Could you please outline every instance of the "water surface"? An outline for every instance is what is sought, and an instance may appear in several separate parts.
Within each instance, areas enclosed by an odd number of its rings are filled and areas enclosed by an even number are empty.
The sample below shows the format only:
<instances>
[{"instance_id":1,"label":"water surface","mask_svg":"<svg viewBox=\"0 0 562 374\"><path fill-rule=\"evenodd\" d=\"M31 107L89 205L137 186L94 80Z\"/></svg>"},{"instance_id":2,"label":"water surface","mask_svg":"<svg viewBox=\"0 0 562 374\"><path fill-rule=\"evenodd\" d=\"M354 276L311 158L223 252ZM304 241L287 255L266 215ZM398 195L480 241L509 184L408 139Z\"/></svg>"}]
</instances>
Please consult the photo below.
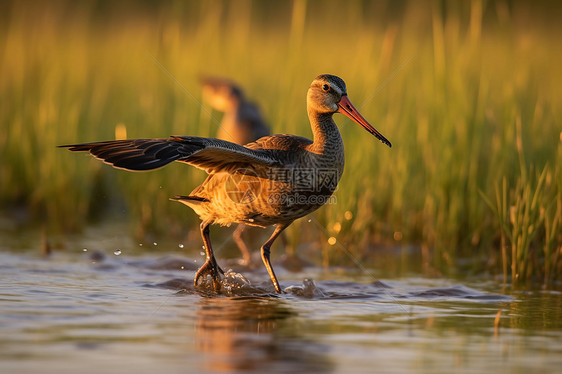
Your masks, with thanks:
<instances>
[{"instance_id":1,"label":"water surface","mask_svg":"<svg viewBox=\"0 0 562 374\"><path fill-rule=\"evenodd\" d=\"M98 250L74 247L44 258L37 251L6 248L0 251L0 372L5 373L41 372L46 373L155 373L224 372L261 373L267 372L338 373L482 373L556 373L562 365L562 294L556 291L514 291L487 277L465 280L441 278L430 279L415 275L393 279L375 279L354 269L333 271L312 267L294 273L277 266L285 295L274 295L267 275L260 265L254 269L237 267L225 283L227 294L218 295L194 289L192 283L194 271L201 263L201 257L171 256L146 251L132 256L126 247L116 250L114 244ZM245 284L241 275L251 280L251 285Z\"/></svg>"}]
</instances>

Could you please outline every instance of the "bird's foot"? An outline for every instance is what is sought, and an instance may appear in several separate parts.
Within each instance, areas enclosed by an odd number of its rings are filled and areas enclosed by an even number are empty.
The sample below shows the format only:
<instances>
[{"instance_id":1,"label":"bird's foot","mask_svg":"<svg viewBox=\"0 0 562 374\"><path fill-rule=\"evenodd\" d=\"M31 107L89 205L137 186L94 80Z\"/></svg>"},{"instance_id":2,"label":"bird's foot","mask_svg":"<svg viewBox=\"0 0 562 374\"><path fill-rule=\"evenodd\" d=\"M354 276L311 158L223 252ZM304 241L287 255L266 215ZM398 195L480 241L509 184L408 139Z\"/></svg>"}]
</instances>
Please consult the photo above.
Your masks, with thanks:
<instances>
[{"instance_id":1,"label":"bird's foot","mask_svg":"<svg viewBox=\"0 0 562 374\"><path fill-rule=\"evenodd\" d=\"M215 292L219 292L221 287L221 275L224 275L224 271L217 265L216 261L211 260L207 260L201 268L197 272L194 279L194 286L197 287L200 279L203 277L205 279L208 275L211 276L212 281Z\"/></svg>"}]
</instances>

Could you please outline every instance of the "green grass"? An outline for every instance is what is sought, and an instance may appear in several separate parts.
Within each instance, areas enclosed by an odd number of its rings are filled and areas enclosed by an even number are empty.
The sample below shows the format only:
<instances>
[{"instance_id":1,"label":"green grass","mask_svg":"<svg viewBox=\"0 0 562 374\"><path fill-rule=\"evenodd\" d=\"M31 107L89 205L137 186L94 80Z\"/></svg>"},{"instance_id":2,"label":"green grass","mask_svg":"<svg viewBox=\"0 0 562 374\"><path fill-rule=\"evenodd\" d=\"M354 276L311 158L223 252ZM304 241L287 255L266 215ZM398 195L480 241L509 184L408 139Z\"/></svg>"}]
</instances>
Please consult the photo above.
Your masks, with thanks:
<instances>
[{"instance_id":1,"label":"green grass","mask_svg":"<svg viewBox=\"0 0 562 374\"><path fill-rule=\"evenodd\" d=\"M274 131L310 136L304 94L313 78L320 73L335 73L346 80L350 98L363 115L394 144L389 150L341 115L337 117L346 145L346 170L336 195L338 204L326 206L312 215L326 231L302 221L289 231L291 243L316 243L322 238L324 263L341 264L349 260L326 240L332 235L364 262L378 245L421 247L425 267L452 274L461 270L455 260L471 256L507 278L506 266L515 280L560 280L562 243L561 226L562 187L561 92L560 7L547 2L529 5L522 1L452 2L447 1L361 2L318 1L274 2L250 1L200 1L153 3L61 2L10 2L0 5L0 205L6 213L25 210L31 222L41 222L50 233L76 231L93 220L114 217L131 221L131 235L184 235L186 230L197 227L197 218L185 207L168 201L167 197L188 192L204 179L200 171L178 164L150 173L126 173L112 169L84 155L68 153L55 145L113 139L116 125L125 124L129 137L165 137L171 134L214 135L221 115L200 107L199 74L213 74L235 78L258 103ZM151 56L170 72L189 94L165 74Z\"/></svg>"}]
</instances>

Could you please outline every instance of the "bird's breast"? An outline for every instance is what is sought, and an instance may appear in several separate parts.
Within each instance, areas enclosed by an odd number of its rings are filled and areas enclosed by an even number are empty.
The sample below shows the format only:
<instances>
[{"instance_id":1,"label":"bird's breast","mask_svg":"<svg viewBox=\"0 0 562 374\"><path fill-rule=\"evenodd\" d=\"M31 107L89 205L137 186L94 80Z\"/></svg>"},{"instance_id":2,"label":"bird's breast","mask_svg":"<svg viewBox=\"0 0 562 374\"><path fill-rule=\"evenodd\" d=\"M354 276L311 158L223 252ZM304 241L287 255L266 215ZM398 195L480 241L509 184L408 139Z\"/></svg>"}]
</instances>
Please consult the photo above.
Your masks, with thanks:
<instances>
[{"instance_id":1,"label":"bird's breast","mask_svg":"<svg viewBox=\"0 0 562 374\"><path fill-rule=\"evenodd\" d=\"M238 222L244 222L251 225L266 226L283 222L289 222L308 214L323 205L330 202L333 193L337 187L343 168L339 165L311 163L299 163L299 165L279 166L259 169L242 168L228 173L224 172L214 174L192 193L209 201L204 209L213 216L214 221L223 223Z\"/></svg>"}]
</instances>

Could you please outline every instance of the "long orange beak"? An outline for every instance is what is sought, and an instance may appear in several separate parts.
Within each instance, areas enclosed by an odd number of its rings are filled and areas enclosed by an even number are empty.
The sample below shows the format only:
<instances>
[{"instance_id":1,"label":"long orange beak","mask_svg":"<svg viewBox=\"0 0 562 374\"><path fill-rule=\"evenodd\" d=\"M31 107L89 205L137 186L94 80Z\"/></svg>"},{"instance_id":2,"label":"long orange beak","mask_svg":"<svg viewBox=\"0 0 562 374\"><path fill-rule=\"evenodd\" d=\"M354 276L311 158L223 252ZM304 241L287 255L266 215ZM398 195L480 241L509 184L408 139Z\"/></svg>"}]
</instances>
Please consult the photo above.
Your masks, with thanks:
<instances>
[{"instance_id":1,"label":"long orange beak","mask_svg":"<svg viewBox=\"0 0 562 374\"><path fill-rule=\"evenodd\" d=\"M364 118L355 108L346 95L344 95L338 104L338 108L337 112L341 113L345 115L360 125L382 142L390 147L392 146L390 142L380 133L367 122Z\"/></svg>"}]
</instances>

